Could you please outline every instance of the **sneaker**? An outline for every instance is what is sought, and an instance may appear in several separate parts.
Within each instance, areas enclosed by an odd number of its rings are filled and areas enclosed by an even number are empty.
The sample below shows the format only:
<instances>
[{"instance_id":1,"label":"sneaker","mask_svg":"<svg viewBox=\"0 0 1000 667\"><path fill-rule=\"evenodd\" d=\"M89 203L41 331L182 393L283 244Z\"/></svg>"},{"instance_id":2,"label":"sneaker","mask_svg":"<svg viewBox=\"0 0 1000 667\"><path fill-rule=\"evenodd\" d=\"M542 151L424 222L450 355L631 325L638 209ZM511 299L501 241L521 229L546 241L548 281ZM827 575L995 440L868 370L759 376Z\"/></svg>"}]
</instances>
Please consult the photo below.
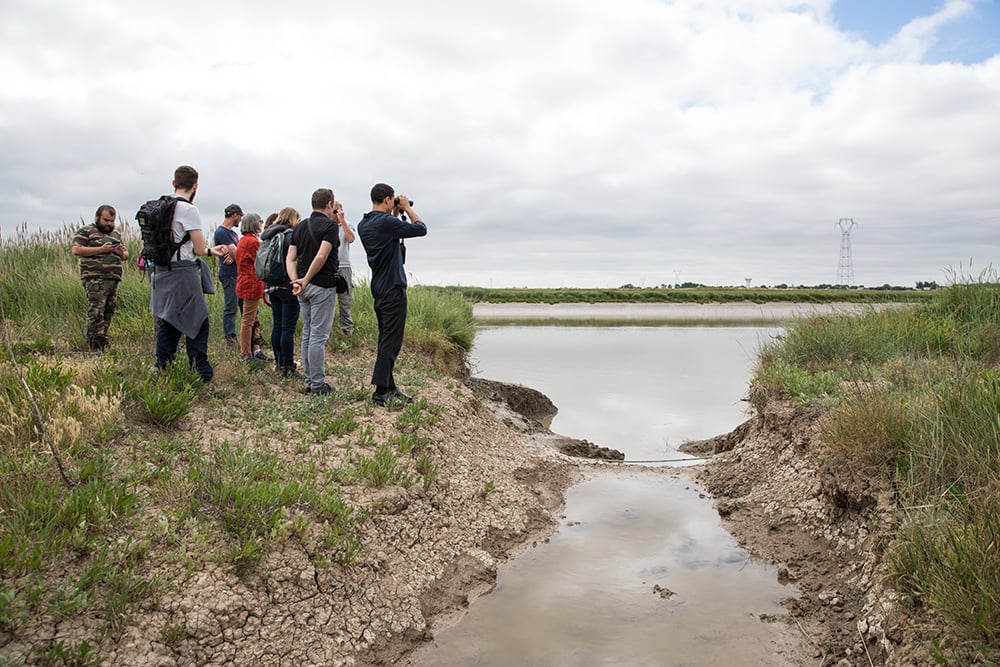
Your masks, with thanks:
<instances>
[{"instance_id":1,"label":"sneaker","mask_svg":"<svg viewBox=\"0 0 1000 667\"><path fill-rule=\"evenodd\" d=\"M329 384L324 382L321 386L309 388L308 393L314 395L328 395L332 392L332 388Z\"/></svg>"},{"instance_id":2,"label":"sneaker","mask_svg":"<svg viewBox=\"0 0 1000 667\"><path fill-rule=\"evenodd\" d=\"M240 362L245 363L247 363L255 361L255 358L251 355L241 355L240 360Z\"/></svg>"},{"instance_id":3,"label":"sneaker","mask_svg":"<svg viewBox=\"0 0 1000 667\"><path fill-rule=\"evenodd\" d=\"M272 359L261 350L255 350L250 357L257 360L266 362Z\"/></svg>"},{"instance_id":4,"label":"sneaker","mask_svg":"<svg viewBox=\"0 0 1000 667\"><path fill-rule=\"evenodd\" d=\"M279 370L280 374L285 378L293 378L299 380L304 380L305 376L300 372L294 367L286 367Z\"/></svg>"}]
</instances>

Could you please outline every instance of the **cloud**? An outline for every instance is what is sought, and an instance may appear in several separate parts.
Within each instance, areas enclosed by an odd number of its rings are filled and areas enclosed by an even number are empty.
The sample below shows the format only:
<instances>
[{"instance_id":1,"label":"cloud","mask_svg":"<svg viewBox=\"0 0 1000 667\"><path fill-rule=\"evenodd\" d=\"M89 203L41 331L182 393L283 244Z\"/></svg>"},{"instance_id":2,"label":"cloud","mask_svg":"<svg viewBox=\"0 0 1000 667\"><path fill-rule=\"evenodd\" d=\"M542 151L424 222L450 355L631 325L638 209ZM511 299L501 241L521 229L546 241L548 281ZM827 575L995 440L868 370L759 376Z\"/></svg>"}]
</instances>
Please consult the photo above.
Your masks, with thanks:
<instances>
[{"instance_id":1,"label":"cloud","mask_svg":"<svg viewBox=\"0 0 1000 667\"><path fill-rule=\"evenodd\" d=\"M987 228L1000 217L993 175L1000 172L996 114L1000 104L1000 56L969 64L923 62L941 31L980 11L972 2L947 2L935 14L910 20L880 46L837 28L836 3L771 0L728 2L625 0L613 3L517 0L499 5L439 0L419 4L391 1L359 5L179 2L152 6L107 1L73 5L15 0L0 8L0 67L8 74L0 98L0 140L7 158L0 168L0 229L6 235L23 221L38 229L72 224L107 200L128 215L144 200L168 189L174 166L191 163L203 174L198 203L209 226L231 200L264 214L290 204L305 213L312 189L330 185L356 220L369 207L368 190L375 181L387 181L415 199L432 231L412 244L407 266L422 283L613 286L627 282L672 283L678 269L684 279L721 284L829 282L836 277L840 217L855 217L855 272L858 282L911 284L972 256L985 265L997 252ZM354 265L364 266L359 245Z\"/></svg>"}]
</instances>

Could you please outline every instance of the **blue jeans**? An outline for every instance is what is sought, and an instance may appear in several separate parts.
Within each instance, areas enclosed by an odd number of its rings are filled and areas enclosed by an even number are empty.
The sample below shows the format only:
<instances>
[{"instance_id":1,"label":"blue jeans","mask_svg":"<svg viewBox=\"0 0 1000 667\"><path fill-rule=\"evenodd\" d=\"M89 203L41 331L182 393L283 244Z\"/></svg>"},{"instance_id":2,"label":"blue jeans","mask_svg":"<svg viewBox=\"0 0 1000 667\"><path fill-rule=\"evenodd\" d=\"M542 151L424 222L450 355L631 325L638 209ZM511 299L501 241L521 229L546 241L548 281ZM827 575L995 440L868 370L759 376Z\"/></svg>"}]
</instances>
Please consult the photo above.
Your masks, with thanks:
<instances>
[{"instance_id":1,"label":"blue jeans","mask_svg":"<svg viewBox=\"0 0 1000 667\"><path fill-rule=\"evenodd\" d=\"M272 311L273 326L271 336L271 345L275 355L276 366L280 369L289 369L294 368L294 336L299 316L300 308L298 298L292 295L290 288L276 288L269 293Z\"/></svg>"},{"instance_id":2,"label":"blue jeans","mask_svg":"<svg viewBox=\"0 0 1000 667\"><path fill-rule=\"evenodd\" d=\"M306 386L310 389L319 389L325 382L325 349L332 325L336 306L336 289L320 287L310 283L298 298L300 305L303 324L302 343L302 357Z\"/></svg>"},{"instance_id":3,"label":"blue jeans","mask_svg":"<svg viewBox=\"0 0 1000 667\"><path fill-rule=\"evenodd\" d=\"M202 381L207 383L213 378L214 372L213 368L209 362L207 353L209 334L209 321L207 317L195 338L185 337L185 346L191 369L199 373ZM165 368L167 364L173 361L177 353L181 332L164 319L158 319L156 333L156 366L161 369Z\"/></svg>"},{"instance_id":4,"label":"blue jeans","mask_svg":"<svg viewBox=\"0 0 1000 667\"><path fill-rule=\"evenodd\" d=\"M223 288L224 302L224 307L222 320L224 336L228 338L237 336L236 315L238 308L238 299L236 293L236 287L237 275L230 276L220 276L219 280Z\"/></svg>"}]
</instances>

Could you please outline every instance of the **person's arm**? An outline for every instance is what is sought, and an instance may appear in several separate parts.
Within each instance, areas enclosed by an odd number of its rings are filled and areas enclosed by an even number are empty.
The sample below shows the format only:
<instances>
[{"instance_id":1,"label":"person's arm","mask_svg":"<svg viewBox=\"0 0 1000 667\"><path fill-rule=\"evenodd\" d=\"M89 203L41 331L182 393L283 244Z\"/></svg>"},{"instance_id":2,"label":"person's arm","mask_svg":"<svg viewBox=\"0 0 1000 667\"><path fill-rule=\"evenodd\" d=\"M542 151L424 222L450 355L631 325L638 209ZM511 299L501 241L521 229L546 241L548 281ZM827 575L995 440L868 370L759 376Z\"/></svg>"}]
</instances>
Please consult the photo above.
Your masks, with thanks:
<instances>
[{"instance_id":1,"label":"person's arm","mask_svg":"<svg viewBox=\"0 0 1000 667\"><path fill-rule=\"evenodd\" d=\"M320 245L319 251L309 267L305 276L293 282L293 285L297 284L301 285L301 289L304 289L315 275L320 271L328 258L334 246L328 240L323 240Z\"/></svg>"},{"instance_id":2,"label":"person's arm","mask_svg":"<svg viewBox=\"0 0 1000 667\"><path fill-rule=\"evenodd\" d=\"M113 253L118 254L115 247L121 245L120 243L107 242L99 246L87 246L74 241L71 250L73 255L77 257L90 257Z\"/></svg>"},{"instance_id":3,"label":"person's arm","mask_svg":"<svg viewBox=\"0 0 1000 667\"><path fill-rule=\"evenodd\" d=\"M204 235L201 229L192 229L187 232L193 245L193 251L195 256L204 256L213 255L221 257L225 251L223 246L216 246L212 248L206 248Z\"/></svg>"},{"instance_id":4,"label":"person's arm","mask_svg":"<svg viewBox=\"0 0 1000 667\"><path fill-rule=\"evenodd\" d=\"M337 209L337 221L343 231L346 243L350 244L354 242L356 238L355 234L346 221L346 218L343 209Z\"/></svg>"}]
</instances>

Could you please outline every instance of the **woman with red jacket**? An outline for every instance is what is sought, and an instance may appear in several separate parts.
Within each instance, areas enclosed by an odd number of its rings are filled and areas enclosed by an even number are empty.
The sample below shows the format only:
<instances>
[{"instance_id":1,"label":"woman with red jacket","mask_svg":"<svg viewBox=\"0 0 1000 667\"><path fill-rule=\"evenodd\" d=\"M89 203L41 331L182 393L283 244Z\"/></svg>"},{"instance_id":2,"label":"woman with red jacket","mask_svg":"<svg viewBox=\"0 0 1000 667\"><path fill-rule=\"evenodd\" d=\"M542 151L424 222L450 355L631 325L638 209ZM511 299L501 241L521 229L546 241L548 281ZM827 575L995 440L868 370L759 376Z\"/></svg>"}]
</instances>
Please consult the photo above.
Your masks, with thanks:
<instances>
[{"instance_id":1,"label":"woman with red jacket","mask_svg":"<svg viewBox=\"0 0 1000 667\"><path fill-rule=\"evenodd\" d=\"M261 352L253 350L254 328L256 321L260 302L264 297L264 283L257 278L254 268L254 264L260 245L259 235L262 229L262 219L257 213L249 213L243 217L240 227L242 236L237 245L236 259L237 271L236 294L242 301L242 314L240 330L240 345L241 361L250 361L256 359L268 359Z\"/></svg>"}]
</instances>

